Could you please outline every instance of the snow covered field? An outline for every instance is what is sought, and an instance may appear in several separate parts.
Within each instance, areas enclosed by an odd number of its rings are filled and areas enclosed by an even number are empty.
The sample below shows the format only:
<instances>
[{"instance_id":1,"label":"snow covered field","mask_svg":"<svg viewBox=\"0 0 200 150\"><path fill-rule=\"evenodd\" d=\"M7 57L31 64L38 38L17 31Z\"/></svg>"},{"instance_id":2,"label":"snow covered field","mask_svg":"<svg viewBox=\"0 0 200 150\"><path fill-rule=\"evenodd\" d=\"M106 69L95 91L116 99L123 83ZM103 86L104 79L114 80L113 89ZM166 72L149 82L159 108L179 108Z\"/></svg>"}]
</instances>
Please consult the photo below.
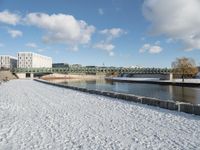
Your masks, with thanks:
<instances>
[{"instance_id":1,"label":"snow covered field","mask_svg":"<svg viewBox=\"0 0 200 150\"><path fill-rule=\"evenodd\" d=\"M101 96L93 95L43 84L32 80L14 80L0 85L0 150L24 150L35 149L39 150L48 149L56 150L71 149L121 149L180 149L200 149L200 117L188 114L176 112L154 107L114 99Z\"/></svg>"}]
</instances>

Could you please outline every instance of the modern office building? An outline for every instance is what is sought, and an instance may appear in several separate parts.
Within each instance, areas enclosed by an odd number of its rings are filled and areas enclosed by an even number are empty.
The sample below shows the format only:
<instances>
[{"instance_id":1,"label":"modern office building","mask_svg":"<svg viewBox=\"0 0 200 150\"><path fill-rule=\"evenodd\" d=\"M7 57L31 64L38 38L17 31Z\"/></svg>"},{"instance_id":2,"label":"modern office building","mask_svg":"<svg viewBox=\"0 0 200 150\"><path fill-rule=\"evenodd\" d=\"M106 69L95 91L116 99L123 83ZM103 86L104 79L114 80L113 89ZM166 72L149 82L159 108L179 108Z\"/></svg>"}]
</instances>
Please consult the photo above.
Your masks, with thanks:
<instances>
[{"instance_id":1,"label":"modern office building","mask_svg":"<svg viewBox=\"0 0 200 150\"><path fill-rule=\"evenodd\" d=\"M52 66L52 58L50 57L45 56L31 52L19 52L18 55L18 68L51 68Z\"/></svg>"},{"instance_id":2,"label":"modern office building","mask_svg":"<svg viewBox=\"0 0 200 150\"><path fill-rule=\"evenodd\" d=\"M14 56L4 55L0 55L0 69L13 69L17 67L17 58L13 57Z\"/></svg>"}]
</instances>

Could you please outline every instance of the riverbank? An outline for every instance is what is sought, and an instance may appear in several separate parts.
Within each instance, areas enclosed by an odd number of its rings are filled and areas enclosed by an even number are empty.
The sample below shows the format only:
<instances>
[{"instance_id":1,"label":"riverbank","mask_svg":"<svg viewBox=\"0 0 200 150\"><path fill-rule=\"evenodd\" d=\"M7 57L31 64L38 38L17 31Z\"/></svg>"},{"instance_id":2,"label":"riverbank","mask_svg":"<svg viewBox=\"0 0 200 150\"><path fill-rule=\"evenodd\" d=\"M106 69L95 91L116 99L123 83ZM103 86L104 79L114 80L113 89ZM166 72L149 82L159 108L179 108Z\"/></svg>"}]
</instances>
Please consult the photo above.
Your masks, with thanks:
<instances>
[{"instance_id":1,"label":"riverbank","mask_svg":"<svg viewBox=\"0 0 200 150\"><path fill-rule=\"evenodd\" d=\"M67 89L51 86L30 80L12 80L0 86L0 149L12 149L16 150L25 149L137 149L198 149L200 145L200 117L198 116L182 113L130 102L123 101L112 98L84 93Z\"/></svg>"},{"instance_id":2,"label":"riverbank","mask_svg":"<svg viewBox=\"0 0 200 150\"><path fill-rule=\"evenodd\" d=\"M183 81L182 83L182 79L165 80L161 80L158 78L136 78L120 77L106 77L105 79L107 80L121 82L128 82L132 83L130 82L141 83L149 83L153 84L170 85L181 86L192 87L200 87L200 79L185 79L184 83Z\"/></svg>"},{"instance_id":3,"label":"riverbank","mask_svg":"<svg viewBox=\"0 0 200 150\"><path fill-rule=\"evenodd\" d=\"M13 80L11 79L16 79L17 77L13 75L10 71L6 70L8 71L4 70L0 70L0 82L4 81Z\"/></svg>"},{"instance_id":4,"label":"riverbank","mask_svg":"<svg viewBox=\"0 0 200 150\"><path fill-rule=\"evenodd\" d=\"M48 80L54 80L59 79L57 80L62 79L79 79L84 80L82 79L87 80L101 79L102 77L102 79L106 76L104 75L94 75L78 74L61 74L56 73L47 75L41 77L41 79Z\"/></svg>"}]
</instances>

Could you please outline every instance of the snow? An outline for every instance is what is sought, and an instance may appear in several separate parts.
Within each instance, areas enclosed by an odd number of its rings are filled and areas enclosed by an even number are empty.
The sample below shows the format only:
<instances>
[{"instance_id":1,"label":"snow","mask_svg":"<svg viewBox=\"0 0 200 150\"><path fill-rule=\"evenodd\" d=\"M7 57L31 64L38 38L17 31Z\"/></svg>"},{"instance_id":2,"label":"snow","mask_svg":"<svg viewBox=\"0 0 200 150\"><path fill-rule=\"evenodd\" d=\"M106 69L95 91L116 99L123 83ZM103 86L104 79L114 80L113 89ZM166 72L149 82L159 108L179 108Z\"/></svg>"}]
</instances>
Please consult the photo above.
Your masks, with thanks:
<instances>
[{"instance_id":1,"label":"snow","mask_svg":"<svg viewBox=\"0 0 200 150\"><path fill-rule=\"evenodd\" d=\"M183 149L200 149L200 117L193 115L167 110L159 108L111 98L89 94L62 88L52 86L29 80L13 80L0 85L0 150L7 150L11 149L16 150L27 150L32 149L43 150L84 149L88 150L103 149Z\"/></svg>"},{"instance_id":2,"label":"snow","mask_svg":"<svg viewBox=\"0 0 200 150\"><path fill-rule=\"evenodd\" d=\"M123 80L127 81L125 80L130 81L158 81L161 79L159 78L140 78L126 77L115 77L109 78L111 77L106 77L106 79L110 79L119 80Z\"/></svg>"},{"instance_id":3,"label":"snow","mask_svg":"<svg viewBox=\"0 0 200 150\"><path fill-rule=\"evenodd\" d=\"M184 79L184 82L187 83L200 83L200 79ZM181 84L182 80L183 79L175 79L171 80L168 81L171 81L176 82L180 82Z\"/></svg>"},{"instance_id":4,"label":"snow","mask_svg":"<svg viewBox=\"0 0 200 150\"><path fill-rule=\"evenodd\" d=\"M106 77L106 79L120 80L123 81L148 81L163 82L171 82L182 83L182 79L178 79L166 80L160 80L160 78L135 78L131 77L133 78L129 77ZM184 83L200 83L200 79L184 79Z\"/></svg>"}]
</instances>

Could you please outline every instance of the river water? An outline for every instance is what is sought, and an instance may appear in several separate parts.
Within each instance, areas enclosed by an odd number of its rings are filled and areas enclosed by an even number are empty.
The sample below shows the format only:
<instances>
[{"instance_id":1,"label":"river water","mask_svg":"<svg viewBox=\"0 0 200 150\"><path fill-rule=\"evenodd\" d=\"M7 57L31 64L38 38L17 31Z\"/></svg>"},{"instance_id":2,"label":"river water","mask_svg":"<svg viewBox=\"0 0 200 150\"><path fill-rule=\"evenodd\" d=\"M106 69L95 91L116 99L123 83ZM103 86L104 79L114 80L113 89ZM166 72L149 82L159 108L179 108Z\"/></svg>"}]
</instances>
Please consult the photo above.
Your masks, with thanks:
<instances>
[{"instance_id":1,"label":"river water","mask_svg":"<svg viewBox=\"0 0 200 150\"><path fill-rule=\"evenodd\" d=\"M167 85L150 84L140 83L127 83L117 82L107 81L103 79L99 80L79 80L69 79L67 80L51 80L51 82L54 82L62 84L66 84L72 86L81 87L89 89L95 89L107 91L111 91L125 93L155 98L158 98L162 100L171 100L175 101L186 102L194 104L200 104L200 88L196 87L186 87Z\"/></svg>"}]
</instances>

